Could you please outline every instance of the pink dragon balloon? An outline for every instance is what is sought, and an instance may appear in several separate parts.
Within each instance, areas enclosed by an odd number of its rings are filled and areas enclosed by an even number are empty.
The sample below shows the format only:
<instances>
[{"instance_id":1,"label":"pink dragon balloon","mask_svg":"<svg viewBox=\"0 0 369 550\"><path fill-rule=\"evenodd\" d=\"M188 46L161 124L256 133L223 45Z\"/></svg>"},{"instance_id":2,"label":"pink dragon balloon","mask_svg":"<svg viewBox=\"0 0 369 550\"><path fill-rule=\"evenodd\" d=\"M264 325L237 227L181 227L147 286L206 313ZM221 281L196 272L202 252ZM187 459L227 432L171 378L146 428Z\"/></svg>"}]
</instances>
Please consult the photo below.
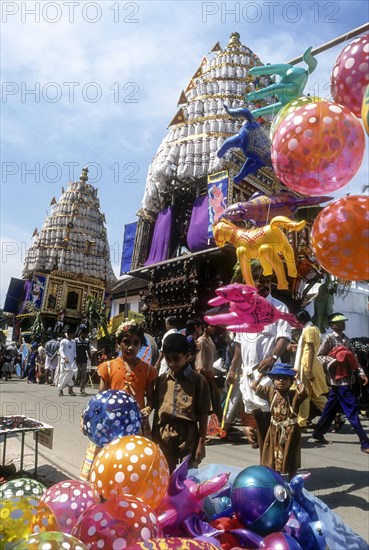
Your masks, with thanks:
<instances>
[{"instance_id":1,"label":"pink dragon balloon","mask_svg":"<svg viewBox=\"0 0 369 550\"><path fill-rule=\"evenodd\" d=\"M217 297L210 300L208 304L215 307L229 304L229 312L212 315L207 315L203 318L211 325L226 325L228 330L232 332L237 332L256 333L262 331L264 327L280 319L286 320L293 327L302 327L294 315L285 312L281 312L266 299L258 295L256 289L252 286L235 283L216 289Z\"/></svg>"}]
</instances>

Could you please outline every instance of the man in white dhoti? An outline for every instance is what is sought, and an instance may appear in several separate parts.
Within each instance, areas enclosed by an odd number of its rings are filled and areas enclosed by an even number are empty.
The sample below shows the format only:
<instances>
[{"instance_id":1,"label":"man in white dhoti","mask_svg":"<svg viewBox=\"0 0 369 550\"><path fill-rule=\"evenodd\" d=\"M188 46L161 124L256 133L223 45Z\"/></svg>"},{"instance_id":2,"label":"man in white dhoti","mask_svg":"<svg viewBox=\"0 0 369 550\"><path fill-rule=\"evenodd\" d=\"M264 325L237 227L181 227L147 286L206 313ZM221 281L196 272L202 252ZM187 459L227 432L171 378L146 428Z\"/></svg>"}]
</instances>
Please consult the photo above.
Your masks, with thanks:
<instances>
[{"instance_id":1,"label":"man in white dhoti","mask_svg":"<svg viewBox=\"0 0 369 550\"><path fill-rule=\"evenodd\" d=\"M76 345L74 339L74 331L72 328L68 328L64 338L60 341L59 351L60 359L58 385L59 396L63 396L63 389L68 387L68 395L76 395L73 390L74 382L74 377L78 370L76 362Z\"/></svg>"}]
</instances>

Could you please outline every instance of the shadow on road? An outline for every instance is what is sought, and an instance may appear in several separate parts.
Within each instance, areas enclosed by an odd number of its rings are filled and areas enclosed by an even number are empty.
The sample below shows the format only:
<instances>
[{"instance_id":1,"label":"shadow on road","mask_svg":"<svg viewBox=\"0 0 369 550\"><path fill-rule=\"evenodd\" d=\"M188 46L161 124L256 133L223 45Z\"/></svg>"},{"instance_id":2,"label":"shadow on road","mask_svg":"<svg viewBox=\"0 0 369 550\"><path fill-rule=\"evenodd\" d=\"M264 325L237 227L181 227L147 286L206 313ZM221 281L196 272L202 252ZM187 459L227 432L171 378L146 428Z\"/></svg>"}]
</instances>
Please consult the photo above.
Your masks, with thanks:
<instances>
[{"instance_id":1,"label":"shadow on road","mask_svg":"<svg viewBox=\"0 0 369 550\"><path fill-rule=\"evenodd\" d=\"M32 476L42 483L47 487L49 487L59 482L64 481L71 478L53 466L47 465L43 465L38 467L36 476Z\"/></svg>"},{"instance_id":2,"label":"shadow on road","mask_svg":"<svg viewBox=\"0 0 369 550\"><path fill-rule=\"evenodd\" d=\"M306 489L322 500L332 509L342 506L342 502L347 507L357 508L364 511L369 511L369 503L368 499L351 493L368 488L368 473L363 471L341 468L333 466L319 468L309 468L308 470L311 476L305 485Z\"/></svg>"}]
</instances>

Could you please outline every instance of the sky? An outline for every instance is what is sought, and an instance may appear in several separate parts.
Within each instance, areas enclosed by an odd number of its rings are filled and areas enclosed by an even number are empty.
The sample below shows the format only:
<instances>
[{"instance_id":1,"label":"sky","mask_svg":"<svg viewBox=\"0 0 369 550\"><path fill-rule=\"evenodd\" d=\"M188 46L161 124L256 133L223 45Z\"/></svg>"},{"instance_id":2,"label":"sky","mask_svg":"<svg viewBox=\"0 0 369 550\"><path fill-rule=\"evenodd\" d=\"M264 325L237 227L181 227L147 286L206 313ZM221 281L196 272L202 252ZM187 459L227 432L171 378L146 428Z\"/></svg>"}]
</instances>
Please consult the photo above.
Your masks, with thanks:
<instances>
[{"instance_id":1,"label":"sky","mask_svg":"<svg viewBox=\"0 0 369 550\"><path fill-rule=\"evenodd\" d=\"M90 183L98 187L101 209L105 213L113 269L119 277L124 225L135 221L143 197L148 167L167 131L167 126L177 112L177 99L199 66L202 59L218 41L225 48L233 31L240 32L242 43L250 47L265 64L286 62L300 55L310 46L316 47L368 22L369 10L366 0L342 1L269 1L232 2L167 0L129 1L10 1L2 0L1 5L1 63L2 67L1 126L1 306L4 301L11 276L20 278L26 251L31 245L34 228L41 229L44 219L50 212L50 199L60 197L62 186L66 189L70 180L78 180L83 166L89 165ZM308 82L304 92L330 99L330 76L335 60L348 42L317 55L318 65ZM368 180L368 157L367 153L359 173L334 196L359 193Z\"/></svg>"}]
</instances>

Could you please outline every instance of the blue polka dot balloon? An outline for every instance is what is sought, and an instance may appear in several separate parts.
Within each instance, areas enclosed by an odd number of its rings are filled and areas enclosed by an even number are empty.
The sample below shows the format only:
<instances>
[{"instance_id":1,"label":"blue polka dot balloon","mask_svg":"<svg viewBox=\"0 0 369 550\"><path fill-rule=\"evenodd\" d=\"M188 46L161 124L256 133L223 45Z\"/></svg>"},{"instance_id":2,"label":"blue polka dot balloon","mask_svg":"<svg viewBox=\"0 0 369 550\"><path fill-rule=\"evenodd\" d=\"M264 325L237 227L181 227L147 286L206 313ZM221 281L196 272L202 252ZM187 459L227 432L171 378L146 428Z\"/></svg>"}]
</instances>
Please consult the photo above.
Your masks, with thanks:
<instances>
[{"instance_id":1,"label":"blue polka dot balloon","mask_svg":"<svg viewBox=\"0 0 369 550\"><path fill-rule=\"evenodd\" d=\"M140 409L136 401L132 396L125 392L120 390L108 390L94 396L85 407L83 413L83 431L93 443L100 447L103 447L117 437L129 435L136 435L140 431L141 425L141 414Z\"/></svg>"}]
</instances>

